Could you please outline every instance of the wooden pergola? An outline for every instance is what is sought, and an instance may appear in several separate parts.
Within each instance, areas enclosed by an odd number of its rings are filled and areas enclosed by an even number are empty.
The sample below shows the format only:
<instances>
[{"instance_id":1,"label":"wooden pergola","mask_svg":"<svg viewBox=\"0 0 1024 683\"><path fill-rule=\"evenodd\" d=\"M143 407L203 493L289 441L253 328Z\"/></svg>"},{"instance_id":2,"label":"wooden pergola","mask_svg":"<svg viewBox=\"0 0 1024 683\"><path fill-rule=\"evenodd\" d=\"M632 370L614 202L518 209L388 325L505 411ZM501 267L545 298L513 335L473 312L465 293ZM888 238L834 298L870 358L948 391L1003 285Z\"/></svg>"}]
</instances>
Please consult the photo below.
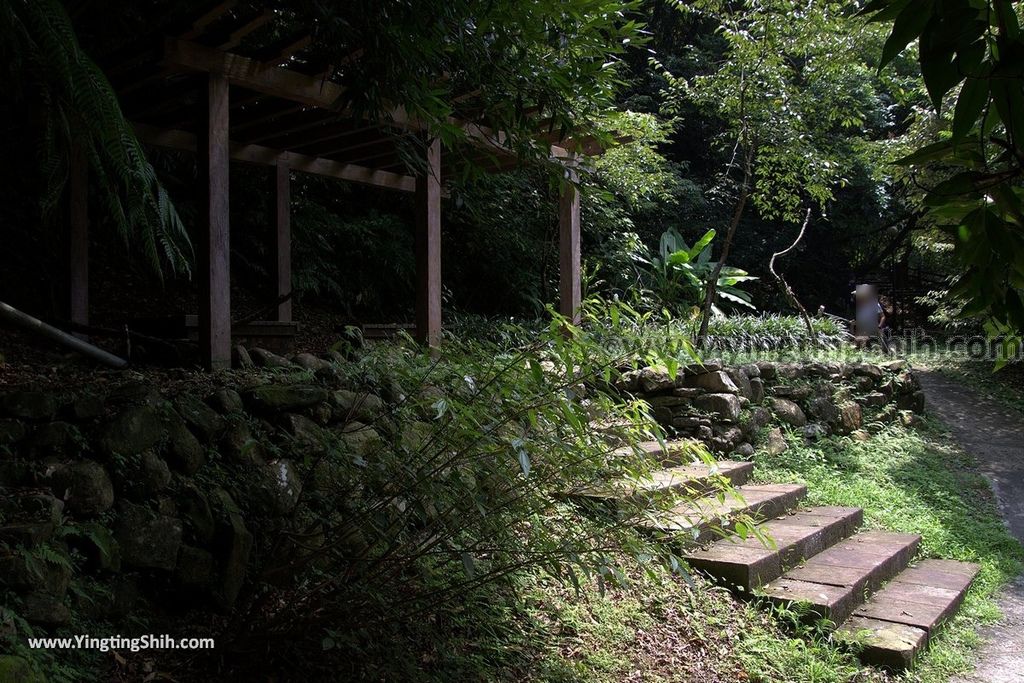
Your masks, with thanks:
<instances>
[{"instance_id":1,"label":"wooden pergola","mask_svg":"<svg viewBox=\"0 0 1024 683\"><path fill-rule=\"evenodd\" d=\"M415 195L416 301L416 337L427 345L438 345L441 334L441 219L442 179L453 171L438 139L428 139L427 125L397 107L379 122L359 118L343 108L343 87L329 79L339 65L318 65L303 56L312 41L308 35L296 35L242 54L239 45L258 30L265 30L275 17L273 10L252 16L236 16L229 1L214 7L182 30L123 57L106 69L140 140L148 145L194 152L198 157L201 210L200 238L197 243L197 275L200 283L199 342L204 365L211 369L228 368L231 362L229 168L231 160L273 166L276 238L273 244L278 321L292 321L291 282L290 173L310 173ZM559 202L559 312L577 321L580 302L580 205L575 183L574 156L563 144L551 144L551 158L566 166ZM71 322L88 326L88 222L85 189L87 180L84 156L74 155L70 186ZM476 123L452 119L464 130L472 148L460 157L497 170L513 167L520 161L506 146L503 134ZM425 149L426 167L411 176L396 144L410 135ZM358 69L358 52L349 58Z\"/></svg>"}]
</instances>

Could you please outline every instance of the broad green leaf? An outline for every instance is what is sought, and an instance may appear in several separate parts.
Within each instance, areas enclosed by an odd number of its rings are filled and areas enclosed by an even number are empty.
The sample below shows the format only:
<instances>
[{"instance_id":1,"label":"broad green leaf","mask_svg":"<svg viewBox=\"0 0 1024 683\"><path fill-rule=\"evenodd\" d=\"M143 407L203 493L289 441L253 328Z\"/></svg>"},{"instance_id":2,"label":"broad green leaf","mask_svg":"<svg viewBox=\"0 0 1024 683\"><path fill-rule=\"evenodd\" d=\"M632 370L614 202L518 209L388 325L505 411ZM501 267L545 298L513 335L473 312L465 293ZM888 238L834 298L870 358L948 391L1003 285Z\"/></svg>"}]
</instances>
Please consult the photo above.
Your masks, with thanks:
<instances>
[{"instance_id":1,"label":"broad green leaf","mask_svg":"<svg viewBox=\"0 0 1024 683\"><path fill-rule=\"evenodd\" d=\"M1019 80L1007 79L994 76L991 82L992 101L1004 126L1008 131L1010 140L1019 146L1024 139L1024 91Z\"/></svg>"},{"instance_id":2,"label":"broad green leaf","mask_svg":"<svg viewBox=\"0 0 1024 683\"><path fill-rule=\"evenodd\" d=\"M950 201L957 200L963 200L968 196L977 193L976 184L981 176L974 171L961 173L935 186L926 196L925 204L929 206L940 206Z\"/></svg>"},{"instance_id":3,"label":"broad green leaf","mask_svg":"<svg viewBox=\"0 0 1024 683\"><path fill-rule=\"evenodd\" d=\"M927 145L910 154L895 161L896 165L907 166L916 165L948 157L952 151L954 146L952 139L941 141Z\"/></svg>"},{"instance_id":4,"label":"broad green leaf","mask_svg":"<svg viewBox=\"0 0 1024 683\"><path fill-rule=\"evenodd\" d=\"M709 229L691 248L689 251L689 256L691 260L696 257L707 247L708 247L716 235L716 229Z\"/></svg>"},{"instance_id":5,"label":"broad green leaf","mask_svg":"<svg viewBox=\"0 0 1024 683\"><path fill-rule=\"evenodd\" d=\"M956 142L964 138L974 127L983 111L989 95L988 81L983 79L967 78L957 98L952 126L953 141Z\"/></svg>"},{"instance_id":6,"label":"broad green leaf","mask_svg":"<svg viewBox=\"0 0 1024 683\"><path fill-rule=\"evenodd\" d=\"M884 45L881 60L879 64L879 71L883 68L905 49L908 44L918 37L931 16L932 0L913 0L899 12L894 22L892 30Z\"/></svg>"},{"instance_id":7,"label":"broad green leaf","mask_svg":"<svg viewBox=\"0 0 1024 683\"><path fill-rule=\"evenodd\" d=\"M870 22L881 22L890 21L900 13L910 0L871 0L858 13L859 16L871 15Z\"/></svg>"},{"instance_id":8,"label":"broad green leaf","mask_svg":"<svg viewBox=\"0 0 1024 683\"><path fill-rule=\"evenodd\" d=\"M673 265L680 265L690 263L691 257L689 250L681 249L669 254L666 259L667 262Z\"/></svg>"},{"instance_id":9,"label":"broad green leaf","mask_svg":"<svg viewBox=\"0 0 1024 683\"><path fill-rule=\"evenodd\" d=\"M942 100L946 93L965 77L959 71L954 61L952 48L944 47L928 52L923 40L921 41L919 61L923 79L931 101L936 111L941 111Z\"/></svg>"}]
</instances>

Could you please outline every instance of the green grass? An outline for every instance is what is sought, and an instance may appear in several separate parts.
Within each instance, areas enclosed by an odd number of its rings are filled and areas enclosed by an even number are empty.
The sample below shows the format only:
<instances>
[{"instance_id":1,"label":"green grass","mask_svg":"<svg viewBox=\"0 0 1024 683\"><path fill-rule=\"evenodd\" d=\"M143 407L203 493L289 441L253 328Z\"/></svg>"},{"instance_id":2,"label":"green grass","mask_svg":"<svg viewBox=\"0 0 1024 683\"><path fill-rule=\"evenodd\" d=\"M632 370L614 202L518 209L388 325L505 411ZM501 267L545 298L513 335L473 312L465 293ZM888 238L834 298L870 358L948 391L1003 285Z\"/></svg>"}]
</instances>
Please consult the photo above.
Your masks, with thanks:
<instances>
[{"instance_id":1,"label":"green grass","mask_svg":"<svg viewBox=\"0 0 1024 683\"><path fill-rule=\"evenodd\" d=\"M978 644L977 627L998 620L999 612L994 599L995 593L1021 571L1024 551L1003 526L996 509L991 490L984 478L976 470L974 459L955 446L948 434L931 422L919 431L889 426L862 443L849 438L832 438L809 447L795 435L789 435L790 449L774 457L764 453L757 458L756 477L762 481L790 481L807 483L809 490L807 504L860 506L865 510L865 527L921 534L922 538L920 557L935 557L977 562L982 568L959 614L947 624L913 673L905 674L906 681L944 681L971 668L972 651Z\"/></svg>"},{"instance_id":2,"label":"green grass","mask_svg":"<svg viewBox=\"0 0 1024 683\"><path fill-rule=\"evenodd\" d=\"M694 577L688 580L663 573L649 575L638 572L630 575L628 584L608 590L603 596L589 591L579 595L541 580L529 591L526 611L542 629L534 633L534 647L544 652L529 668L513 679L562 683L617 683L624 680L663 683L671 681L754 681L768 683L827 683L884 681L884 674L862 668L850 654L833 647L823 638L814 639L790 632L775 615L755 605L737 600L726 590Z\"/></svg>"}]
</instances>

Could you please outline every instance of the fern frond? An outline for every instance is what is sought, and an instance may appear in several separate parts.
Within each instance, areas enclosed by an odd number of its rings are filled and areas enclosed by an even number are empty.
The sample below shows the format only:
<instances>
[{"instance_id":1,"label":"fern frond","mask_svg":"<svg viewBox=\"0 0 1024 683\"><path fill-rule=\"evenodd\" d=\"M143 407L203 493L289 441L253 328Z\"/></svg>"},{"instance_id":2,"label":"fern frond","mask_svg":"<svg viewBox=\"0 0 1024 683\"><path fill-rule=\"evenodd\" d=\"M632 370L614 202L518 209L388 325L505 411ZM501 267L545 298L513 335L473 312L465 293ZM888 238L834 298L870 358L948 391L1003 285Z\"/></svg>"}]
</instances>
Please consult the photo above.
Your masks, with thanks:
<instances>
[{"instance_id":1,"label":"fern frond","mask_svg":"<svg viewBox=\"0 0 1024 683\"><path fill-rule=\"evenodd\" d=\"M42 105L43 124L40 145L40 169L46 182L40 206L44 217L51 217L58 206L67 181L71 145L83 144L104 205L125 244L141 251L154 272L161 276L165 267L176 273L190 274L189 261L192 252L187 233L128 121L124 118L116 94L103 72L81 48L63 4L58 0L0 0L0 54L14 56L25 64L20 68L3 67L15 93L32 92Z\"/></svg>"}]
</instances>

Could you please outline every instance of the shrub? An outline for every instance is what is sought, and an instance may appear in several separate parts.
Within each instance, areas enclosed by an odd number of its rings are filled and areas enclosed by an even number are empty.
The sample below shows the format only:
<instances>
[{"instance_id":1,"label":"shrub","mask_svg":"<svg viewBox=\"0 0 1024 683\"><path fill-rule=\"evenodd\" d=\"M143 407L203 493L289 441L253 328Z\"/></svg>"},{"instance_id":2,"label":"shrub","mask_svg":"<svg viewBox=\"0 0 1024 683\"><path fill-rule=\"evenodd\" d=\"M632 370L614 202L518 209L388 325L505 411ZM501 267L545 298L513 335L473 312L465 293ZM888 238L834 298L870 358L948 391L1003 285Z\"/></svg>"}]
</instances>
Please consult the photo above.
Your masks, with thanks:
<instances>
[{"instance_id":1,"label":"shrub","mask_svg":"<svg viewBox=\"0 0 1024 683\"><path fill-rule=\"evenodd\" d=\"M269 642L293 642L294 650L279 655L315 661L311 651L326 647L339 655L330 664L366 662L366 652L416 638L421 621L467 601L514 600L519 579L538 569L571 587L620 583L627 562L648 571L681 565L667 544L660 549L635 531L631 522L651 512L647 501L613 510L581 503L566 495L615 477L643 477L656 464L641 455L617 451L619 445L664 438L643 402L623 399L607 390L618 371L654 361L674 369L691 348L675 327L664 327L621 304L597 304L587 305L586 318L604 323L576 328L557 316L526 344L516 334L498 335L497 341L447 339L442 356L434 358L412 343L371 346L343 369L348 385L372 388L388 397L388 413L339 433L325 430L323 440L305 453L303 498L287 528L275 530L261 561L263 581L218 642L220 652L270 651ZM649 503L665 507L679 501L668 496ZM297 460L303 445L296 443L292 458Z\"/></svg>"}]
</instances>

